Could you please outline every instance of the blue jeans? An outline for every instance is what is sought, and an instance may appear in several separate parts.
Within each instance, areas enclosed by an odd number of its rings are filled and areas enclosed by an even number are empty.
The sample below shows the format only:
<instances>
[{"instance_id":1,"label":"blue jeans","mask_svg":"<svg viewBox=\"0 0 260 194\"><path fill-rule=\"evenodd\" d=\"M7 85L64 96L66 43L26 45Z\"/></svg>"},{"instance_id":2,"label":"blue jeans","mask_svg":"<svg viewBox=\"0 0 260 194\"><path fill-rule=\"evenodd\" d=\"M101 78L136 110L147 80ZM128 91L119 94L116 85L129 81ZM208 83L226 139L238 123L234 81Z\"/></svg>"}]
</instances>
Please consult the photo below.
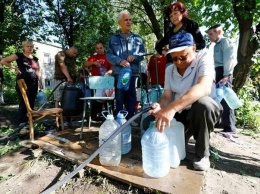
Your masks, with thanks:
<instances>
[{"instance_id":1,"label":"blue jeans","mask_svg":"<svg viewBox=\"0 0 260 194\"><path fill-rule=\"evenodd\" d=\"M133 116L135 112L135 105L137 100L136 95L136 84L137 76L132 76L130 82L129 89L125 91L125 90L117 88L118 75L115 75L115 93L116 105L115 116L117 115L119 111L124 110L125 110L129 113L128 114L126 117L127 120Z\"/></svg>"}]
</instances>

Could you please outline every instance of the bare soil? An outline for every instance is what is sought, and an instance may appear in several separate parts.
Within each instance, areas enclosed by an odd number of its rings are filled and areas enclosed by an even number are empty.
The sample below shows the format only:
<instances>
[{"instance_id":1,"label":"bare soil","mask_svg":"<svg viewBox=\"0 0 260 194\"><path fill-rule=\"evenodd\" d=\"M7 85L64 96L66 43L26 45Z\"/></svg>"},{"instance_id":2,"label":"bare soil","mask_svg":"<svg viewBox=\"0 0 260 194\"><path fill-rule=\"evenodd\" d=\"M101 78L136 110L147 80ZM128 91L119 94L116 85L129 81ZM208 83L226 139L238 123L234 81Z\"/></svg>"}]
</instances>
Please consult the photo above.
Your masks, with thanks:
<instances>
[{"instance_id":1,"label":"bare soil","mask_svg":"<svg viewBox=\"0 0 260 194\"><path fill-rule=\"evenodd\" d=\"M244 135L249 131L240 129L240 132L231 136L225 136L219 133L220 129L216 129L211 135L211 144L212 148L211 159L211 168L204 175L203 185L201 187L201 194L260 194L260 138L259 134ZM76 165L48 153L44 153L39 149L34 149L30 147L21 147L20 149L8 152L0 158L0 193L40 193L73 170ZM152 193L147 189L134 188L129 185L122 183L101 175L86 168L82 174L76 176L67 183L58 189L55 193L89 193L93 194L102 193ZM17 127L16 119L17 111L17 106L0 106L0 127L9 126L13 128ZM19 137L23 139L29 138L25 135ZM9 145L13 144L10 140Z\"/></svg>"}]
</instances>

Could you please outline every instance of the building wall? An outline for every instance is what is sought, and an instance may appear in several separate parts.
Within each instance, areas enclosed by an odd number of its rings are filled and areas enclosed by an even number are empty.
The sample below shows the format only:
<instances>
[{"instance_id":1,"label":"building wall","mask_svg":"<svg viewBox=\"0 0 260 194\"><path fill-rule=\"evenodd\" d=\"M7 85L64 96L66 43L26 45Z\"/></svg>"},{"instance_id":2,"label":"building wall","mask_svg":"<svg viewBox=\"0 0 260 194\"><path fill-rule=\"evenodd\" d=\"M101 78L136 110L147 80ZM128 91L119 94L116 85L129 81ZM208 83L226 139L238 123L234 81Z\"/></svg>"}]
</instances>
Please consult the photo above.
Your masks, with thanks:
<instances>
[{"instance_id":1,"label":"building wall","mask_svg":"<svg viewBox=\"0 0 260 194\"><path fill-rule=\"evenodd\" d=\"M40 70L41 68L42 80L44 89L51 89L51 91L54 87L54 68L55 56L62 48L57 46L45 43L42 43L34 41L34 47L36 51L36 56L39 60Z\"/></svg>"}]
</instances>

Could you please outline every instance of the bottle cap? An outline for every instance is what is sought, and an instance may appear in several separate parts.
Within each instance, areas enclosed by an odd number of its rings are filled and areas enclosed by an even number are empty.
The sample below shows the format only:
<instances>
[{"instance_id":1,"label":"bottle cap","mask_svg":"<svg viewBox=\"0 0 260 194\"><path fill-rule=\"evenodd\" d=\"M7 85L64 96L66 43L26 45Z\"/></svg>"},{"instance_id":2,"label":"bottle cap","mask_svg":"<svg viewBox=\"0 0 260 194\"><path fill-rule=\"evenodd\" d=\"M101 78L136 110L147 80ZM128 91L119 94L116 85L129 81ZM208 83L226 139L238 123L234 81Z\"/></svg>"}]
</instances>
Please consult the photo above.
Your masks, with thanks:
<instances>
[{"instance_id":1,"label":"bottle cap","mask_svg":"<svg viewBox=\"0 0 260 194\"><path fill-rule=\"evenodd\" d=\"M123 114L122 113L118 113L117 116L117 118L121 119L125 118Z\"/></svg>"},{"instance_id":2,"label":"bottle cap","mask_svg":"<svg viewBox=\"0 0 260 194\"><path fill-rule=\"evenodd\" d=\"M157 121L150 121L149 127L152 128L156 122Z\"/></svg>"},{"instance_id":3,"label":"bottle cap","mask_svg":"<svg viewBox=\"0 0 260 194\"><path fill-rule=\"evenodd\" d=\"M114 118L112 114L108 114L106 118L106 119L113 120Z\"/></svg>"}]
</instances>

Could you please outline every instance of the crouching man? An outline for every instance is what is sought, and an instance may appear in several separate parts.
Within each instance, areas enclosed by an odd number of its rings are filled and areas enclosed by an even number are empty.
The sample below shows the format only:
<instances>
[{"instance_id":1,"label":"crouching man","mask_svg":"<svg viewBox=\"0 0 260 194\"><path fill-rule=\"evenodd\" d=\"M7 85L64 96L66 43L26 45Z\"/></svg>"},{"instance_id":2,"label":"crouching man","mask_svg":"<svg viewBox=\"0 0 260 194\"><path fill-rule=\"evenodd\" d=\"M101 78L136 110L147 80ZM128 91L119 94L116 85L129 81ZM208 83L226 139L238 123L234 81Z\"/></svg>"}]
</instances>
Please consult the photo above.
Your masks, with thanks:
<instances>
[{"instance_id":1,"label":"crouching man","mask_svg":"<svg viewBox=\"0 0 260 194\"><path fill-rule=\"evenodd\" d=\"M170 127L170 121L174 118L178 121L184 123L186 134L186 141L192 134L196 141L195 146L195 151L196 155L193 162L193 166L197 170L205 171L210 168L210 162L209 158L210 154L209 146L210 132L214 130L215 123L219 120L222 107L216 100L215 91L215 73L213 57L205 51L196 52L196 47L192 35L188 33L179 33L169 38L169 49L167 53L171 55L173 64L167 67L165 73L165 78L164 93L157 103L152 104L152 110L148 112L155 117L156 123L155 124L159 131L163 131L166 126Z\"/></svg>"}]
</instances>

